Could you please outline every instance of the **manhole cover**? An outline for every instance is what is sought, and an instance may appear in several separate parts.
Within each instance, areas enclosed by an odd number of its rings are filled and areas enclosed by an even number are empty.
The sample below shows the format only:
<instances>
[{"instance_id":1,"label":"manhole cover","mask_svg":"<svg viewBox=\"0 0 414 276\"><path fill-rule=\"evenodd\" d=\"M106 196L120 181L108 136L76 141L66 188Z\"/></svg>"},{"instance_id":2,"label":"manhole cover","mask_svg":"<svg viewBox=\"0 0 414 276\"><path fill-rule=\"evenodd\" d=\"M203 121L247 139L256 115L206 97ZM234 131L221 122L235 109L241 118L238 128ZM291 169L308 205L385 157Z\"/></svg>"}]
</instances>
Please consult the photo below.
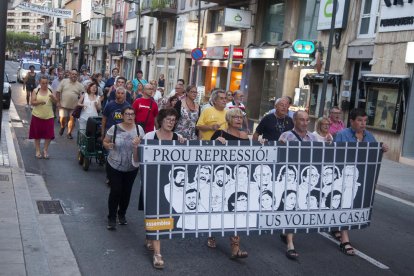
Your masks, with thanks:
<instances>
[{"instance_id":1,"label":"manhole cover","mask_svg":"<svg viewBox=\"0 0 414 276\"><path fill-rule=\"evenodd\" d=\"M9 176L5 174L0 174L0 181L9 181Z\"/></svg>"},{"instance_id":2,"label":"manhole cover","mask_svg":"<svg viewBox=\"0 0 414 276\"><path fill-rule=\"evenodd\" d=\"M40 214L64 214L64 212L59 200L48 200L46 201L36 201L38 209Z\"/></svg>"}]
</instances>

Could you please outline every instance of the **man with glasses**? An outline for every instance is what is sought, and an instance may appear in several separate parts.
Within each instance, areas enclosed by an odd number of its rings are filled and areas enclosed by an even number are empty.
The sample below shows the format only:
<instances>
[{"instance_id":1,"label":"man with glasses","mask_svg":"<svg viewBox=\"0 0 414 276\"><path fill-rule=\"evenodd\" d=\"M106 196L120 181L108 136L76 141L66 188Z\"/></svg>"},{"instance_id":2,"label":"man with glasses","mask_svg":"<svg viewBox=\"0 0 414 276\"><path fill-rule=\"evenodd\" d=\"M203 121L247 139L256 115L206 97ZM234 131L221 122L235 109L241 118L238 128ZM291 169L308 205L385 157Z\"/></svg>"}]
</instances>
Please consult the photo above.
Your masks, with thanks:
<instances>
[{"instance_id":1,"label":"man with glasses","mask_svg":"<svg viewBox=\"0 0 414 276\"><path fill-rule=\"evenodd\" d=\"M136 124L138 124L143 128L146 133L153 131L155 126L155 118L158 114L158 107L156 103L153 99L152 96L154 92L154 86L150 84L146 84L142 93L142 97L135 100L132 106L135 111L136 117L135 115L135 120Z\"/></svg>"},{"instance_id":2,"label":"man with glasses","mask_svg":"<svg viewBox=\"0 0 414 276\"><path fill-rule=\"evenodd\" d=\"M334 138L335 134L345 128L343 121L341 120L342 114L342 112L340 108L338 107L332 107L329 112L329 119L330 123L329 132Z\"/></svg>"},{"instance_id":3,"label":"man with glasses","mask_svg":"<svg viewBox=\"0 0 414 276\"><path fill-rule=\"evenodd\" d=\"M70 75L69 79L62 79L56 91L56 95L58 100L57 105L59 109L60 123L61 127L60 128L59 135L62 136L67 123L68 127L67 136L68 139L73 139L72 134L73 129L75 125L75 119L72 115L73 110L77 107L79 97L85 92L85 88L78 80L78 72L75 68L70 71ZM69 121L67 120L69 116Z\"/></svg>"}]
</instances>

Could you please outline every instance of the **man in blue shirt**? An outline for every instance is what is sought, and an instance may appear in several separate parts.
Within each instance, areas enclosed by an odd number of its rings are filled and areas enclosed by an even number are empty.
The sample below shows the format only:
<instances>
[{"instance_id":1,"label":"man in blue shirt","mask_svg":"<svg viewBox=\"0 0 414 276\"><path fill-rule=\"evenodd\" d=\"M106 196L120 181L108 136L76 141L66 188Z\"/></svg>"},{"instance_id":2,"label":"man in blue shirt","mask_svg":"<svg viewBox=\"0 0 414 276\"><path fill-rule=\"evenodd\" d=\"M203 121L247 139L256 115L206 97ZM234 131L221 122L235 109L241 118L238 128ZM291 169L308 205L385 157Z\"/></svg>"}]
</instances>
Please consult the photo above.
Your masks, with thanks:
<instances>
[{"instance_id":1,"label":"man in blue shirt","mask_svg":"<svg viewBox=\"0 0 414 276\"><path fill-rule=\"evenodd\" d=\"M119 69L117 68L113 68L112 71L112 77L107 80L105 84L104 88L108 89L114 85L116 77L119 75Z\"/></svg>"},{"instance_id":2,"label":"man in blue shirt","mask_svg":"<svg viewBox=\"0 0 414 276\"><path fill-rule=\"evenodd\" d=\"M116 97L115 101L108 102L103 112L102 121L101 132L102 140L105 136L106 132L110 127L123 121L122 113L121 112L123 108L130 105L126 100L126 89L121 86L116 89Z\"/></svg>"},{"instance_id":3,"label":"man in blue shirt","mask_svg":"<svg viewBox=\"0 0 414 276\"><path fill-rule=\"evenodd\" d=\"M365 110L361 109L354 109L350 112L349 116L351 127L342 130L337 133L334 139L334 142L377 142L374 136L370 132L366 130L367 116ZM356 254L349 240L348 230L343 230L339 232L332 232L332 234L336 239L340 240L340 247L341 251L347 255L352 256ZM383 152L387 152L389 149L388 145L384 144L383 143L382 148Z\"/></svg>"}]
</instances>

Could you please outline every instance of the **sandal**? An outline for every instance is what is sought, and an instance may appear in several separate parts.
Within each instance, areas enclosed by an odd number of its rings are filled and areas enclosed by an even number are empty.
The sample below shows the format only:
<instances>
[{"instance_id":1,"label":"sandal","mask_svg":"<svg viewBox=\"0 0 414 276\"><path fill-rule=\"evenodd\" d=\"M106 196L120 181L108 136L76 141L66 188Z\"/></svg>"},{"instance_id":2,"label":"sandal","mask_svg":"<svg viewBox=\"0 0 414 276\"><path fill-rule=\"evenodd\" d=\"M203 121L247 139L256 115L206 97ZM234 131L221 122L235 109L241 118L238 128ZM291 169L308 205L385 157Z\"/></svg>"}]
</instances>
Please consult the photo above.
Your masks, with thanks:
<instances>
[{"instance_id":1,"label":"sandal","mask_svg":"<svg viewBox=\"0 0 414 276\"><path fill-rule=\"evenodd\" d=\"M215 237L208 237L207 244L208 247L211 248L216 248L216 242Z\"/></svg>"},{"instance_id":2,"label":"sandal","mask_svg":"<svg viewBox=\"0 0 414 276\"><path fill-rule=\"evenodd\" d=\"M330 234L332 237L333 238L338 241L341 241L341 232L339 231L331 231Z\"/></svg>"},{"instance_id":3,"label":"sandal","mask_svg":"<svg viewBox=\"0 0 414 276\"><path fill-rule=\"evenodd\" d=\"M154 254L153 257L153 264L154 268L159 269L163 269L164 267L164 261L161 254Z\"/></svg>"},{"instance_id":4,"label":"sandal","mask_svg":"<svg viewBox=\"0 0 414 276\"><path fill-rule=\"evenodd\" d=\"M232 254L231 255L231 259L243 258L247 258L248 257L248 253L246 251L242 251L240 248L240 237L238 236L233 236L235 237L230 237L231 243ZM237 249L236 253L234 255L234 249Z\"/></svg>"},{"instance_id":5,"label":"sandal","mask_svg":"<svg viewBox=\"0 0 414 276\"><path fill-rule=\"evenodd\" d=\"M44 152L43 158L45 159L49 159L49 156L47 152Z\"/></svg>"},{"instance_id":6,"label":"sandal","mask_svg":"<svg viewBox=\"0 0 414 276\"><path fill-rule=\"evenodd\" d=\"M146 240L145 244L144 245L145 248L150 251L154 251L153 245L151 240Z\"/></svg>"},{"instance_id":7,"label":"sandal","mask_svg":"<svg viewBox=\"0 0 414 276\"><path fill-rule=\"evenodd\" d=\"M299 256L295 249L288 249L286 252L286 257L291 260L297 260L297 259Z\"/></svg>"},{"instance_id":8,"label":"sandal","mask_svg":"<svg viewBox=\"0 0 414 276\"><path fill-rule=\"evenodd\" d=\"M352 246L350 242L346 242L344 243L340 243L339 248L340 246L341 253L342 251L345 255L350 256L354 256L355 254L354 248Z\"/></svg>"},{"instance_id":9,"label":"sandal","mask_svg":"<svg viewBox=\"0 0 414 276\"><path fill-rule=\"evenodd\" d=\"M38 152L35 156L35 158L40 159L42 159L43 158L41 154L39 153Z\"/></svg>"}]
</instances>

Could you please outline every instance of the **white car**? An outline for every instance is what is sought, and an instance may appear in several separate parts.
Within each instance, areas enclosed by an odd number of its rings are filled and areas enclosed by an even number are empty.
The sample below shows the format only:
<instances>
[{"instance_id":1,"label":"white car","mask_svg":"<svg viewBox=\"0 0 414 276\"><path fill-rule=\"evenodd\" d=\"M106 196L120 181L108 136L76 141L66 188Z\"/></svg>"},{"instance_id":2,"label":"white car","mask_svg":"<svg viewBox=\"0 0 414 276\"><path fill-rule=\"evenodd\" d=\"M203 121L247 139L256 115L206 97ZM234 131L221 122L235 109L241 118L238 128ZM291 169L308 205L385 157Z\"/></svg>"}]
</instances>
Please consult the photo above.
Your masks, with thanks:
<instances>
[{"instance_id":1,"label":"white car","mask_svg":"<svg viewBox=\"0 0 414 276\"><path fill-rule=\"evenodd\" d=\"M29 68L31 65L35 66L35 71L36 73L40 73L40 70L41 64L37 62L31 61L22 61L20 65L17 70L17 81L22 83L28 72L30 71Z\"/></svg>"}]
</instances>

